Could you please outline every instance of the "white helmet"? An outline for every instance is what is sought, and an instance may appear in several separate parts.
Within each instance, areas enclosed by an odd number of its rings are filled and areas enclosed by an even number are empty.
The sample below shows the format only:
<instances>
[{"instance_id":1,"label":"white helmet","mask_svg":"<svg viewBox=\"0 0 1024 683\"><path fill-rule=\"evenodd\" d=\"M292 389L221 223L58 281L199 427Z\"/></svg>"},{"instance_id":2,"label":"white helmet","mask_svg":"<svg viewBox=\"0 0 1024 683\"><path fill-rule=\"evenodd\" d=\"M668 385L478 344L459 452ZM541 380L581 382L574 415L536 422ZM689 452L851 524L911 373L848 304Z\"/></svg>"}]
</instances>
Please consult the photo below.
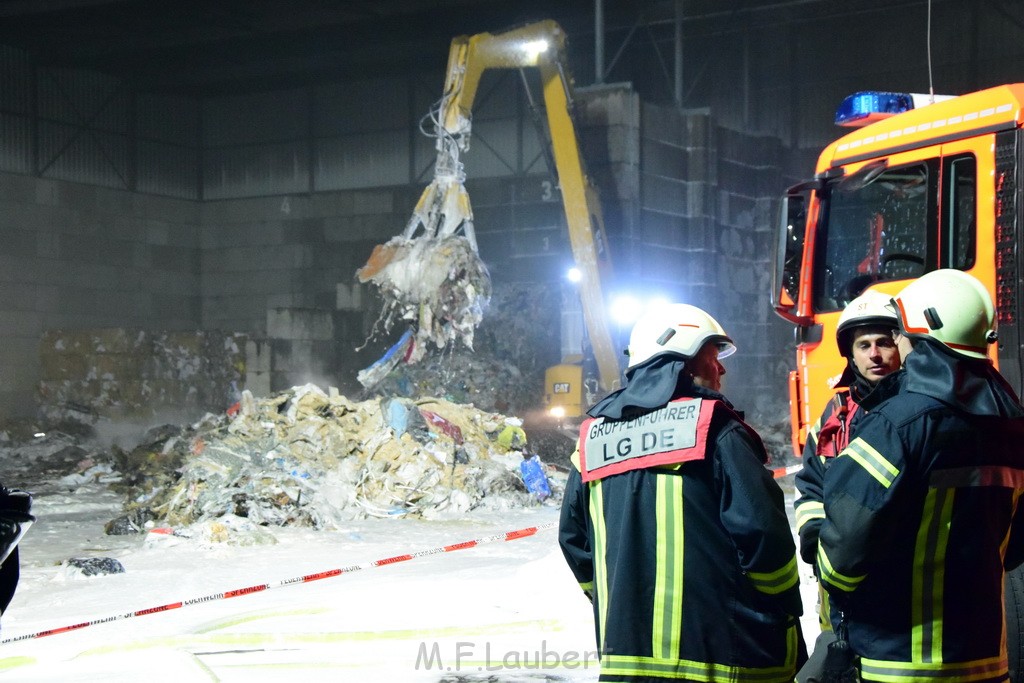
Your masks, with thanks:
<instances>
[{"instance_id":1,"label":"white helmet","mask_svg":"<svg viewBox=\"0 0 1024 683\"><path fill-rule=\"evenodd\" d=\"M880 326L897 330L899 326L899 321L891 305L892 297L873 290L867 290L848 304L840 316L836 332L837 345L841 354L846 357L851 357L854 328L866 326Z\"/></svg>"},{"instance_id":2,"label":"white helmet","mask_svg":"<svg viewBox=\"0 0 1024 683\"><path fill-rule=\"evenodd\" d=\"M702 309L688 304L668 304L644 314L635 324L631 332L627 353L629 357L628 368L632 368L658 355L669 353L688 359L694 357L706 342L715 342L719 350L719 359L735 353L735 345L718 322Z\"/></svg>"},{"instance_id":3,"label":"white helmet","mask_svg":"<svg viewBox=\"0 0 1024 683\"><path fill-rule=\"evenodd\" d=\"M902 332L909 337L928 336L938 341L955 353L964 357L980 359L987 358L987 345L997 340L993 327L995 311L991 297L983 284L971 275L955 269L940 269L923 275L902 290L893 300L896 306Z\"/></svg>"}]
</instances>

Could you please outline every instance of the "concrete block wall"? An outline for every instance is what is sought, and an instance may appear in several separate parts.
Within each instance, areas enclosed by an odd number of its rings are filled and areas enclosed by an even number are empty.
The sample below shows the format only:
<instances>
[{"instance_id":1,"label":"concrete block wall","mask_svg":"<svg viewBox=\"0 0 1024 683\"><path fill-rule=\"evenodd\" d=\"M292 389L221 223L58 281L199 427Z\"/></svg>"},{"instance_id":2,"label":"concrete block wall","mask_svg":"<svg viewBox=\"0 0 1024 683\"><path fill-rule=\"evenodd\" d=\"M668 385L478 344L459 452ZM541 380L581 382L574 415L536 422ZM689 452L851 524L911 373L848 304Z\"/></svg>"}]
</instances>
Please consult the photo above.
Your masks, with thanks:
<instances>
[{"instance_id":1,"label":"concrete block wall","mask_svg":"<svg viewBox=\"0 0 1024 683\"><path fill-rule=\"evenodd\" d=\"M743 399L741 407L756 416L785 415L787 398L786 374L791 364L791 328L775 316L768 305L772 247L777 219L778 199L785 187L782 143L774 138L753 136L717 126L709 111L683 111L644 103L640 136L640 206L638 228L632 239L634 272L650 291L702 307L716 317L736 340L741 352L729 359L726 386L729 394Z\"/></svg>"},{"instance_id":2,"label":"concrete block wall","mask_svg":"<svg viewBox=\"0 0 1024 683\"><path fill-rule=\"evenodd\" d=\"M267 336L270 341L272 351L271 358L270 385L273 390L309 383L337 386L334 363L335 355L335 335L332 311L307 308L272 308L267 311Z\"/></svg>"},{"instance_id":3,"label":"concrete block wall","mask_svg":"<svg viewBox=\"0 0 1024 683\"><path fill-rule=\"evenodd\" d=\"M715 207L713 201L716 178L714 137L711 133L706 112L685 112L647 104L642 110L640 187L641 191L640 228L634 241L638 267L652 293L701 306L718 316L714 287L717 271L715 256Z\"/></svg>"},{"instance_id":4,"label":"concrete block wall","mask_svg":"<svg viewBox=\"0 0 1024 683\"><path fill-rule=\"evenodd\" d=\"M641 108L639 97L627 84L588 87L579 93L576 100L576 116L579 126L580 147L589 177L599 192L610 253L609 281L601 283L606 297L631 289L631 274L637 272L638 255L634 249L641 226L640 218Z\"/></svg>"},{"instance_id":5,"label":"concrete block wall","mask_svg":"<svg viewBox=\"0 0 1024 683\"><path fill-rule=\"evenodd\" d=\"M198 329L201 325L201 285L199 247L199 206L193 202L0 172L0 363L4 381L0 385L0 416L29 416L35 414L37 388L41 378L40 339L45 330L64 328L128 327L168 330Z\"/></svg>"},{"instance_id":6,"label":"concrete block wall","mask_svg":"<svg viewBox=\"0 0 1024 683\"><path fill-rule=\"evenodd\" d=\"M374 247L403 229L422 186L199 202L164 198L9 174L0 175L0 365L8 376L0 391L0 416L33 415L40 376L39 339L45 330L115 327L150 330L223 330L248 334L246 382L266 393L309 380L334 384L347 394L358 390L354 374L377 359L393 339L377 338L364 346L376 314L373 292L351 290L356 270ZM775 200L792 176L783 179L780 168L752 160L781 158L778 144L718 128L708 112L683 112L642 103L628 85L586 90L577 99L580 138L588 171L599 187L618 280L703 305L728 323L734 320L741 347L757 354L735 366L729 380L747 377L753 395L784 399L784 387L770 376L778 336L788 342L790 329L765 311L767 266ZM469 181L481 252L497 283L558 282L569 253L561 200L546 174Z\"/></svg>"},{"instance_id":7,"label":"concrete block wall","mask_svg":"<svg viewBox=\"0 0 1024 683\"><path fill-rule=\"evenodd\" d=\"M740 388L746 400L745 409L758 419L770 421L786 414L788 402L787 375L793 364L792 327L775 315L767 301L771 285L772 257L779 216L779 198L787 185L783 165L785 157L781 142L776 138L752 135L718 126L714 131L717 144L717 181L716 196L718 273L716 281L723 323L735 338L740 351L729 360L730 386Z\"/></svg>"},{"instance_id":8,"label":"concrete block wall","mask_svg":"<svg viewBox=\"0 0 1024 683\"><path fill-rule=\"evenodd\" d=\"M355 271L364 264L374 246L401 231L416 201L411 190L403 188L213 201L200 204L203 283L202 322L206 328L244 330L260 341L251 351L260 368L252 378L271 392L312 381L335 386L346 392L358 391L355 372L373 362L387 347L386 340L368 344L362 351L356 351L369 336L375 310L372 292L362 291L354 297Z\"/></svg>"}]
</instances>

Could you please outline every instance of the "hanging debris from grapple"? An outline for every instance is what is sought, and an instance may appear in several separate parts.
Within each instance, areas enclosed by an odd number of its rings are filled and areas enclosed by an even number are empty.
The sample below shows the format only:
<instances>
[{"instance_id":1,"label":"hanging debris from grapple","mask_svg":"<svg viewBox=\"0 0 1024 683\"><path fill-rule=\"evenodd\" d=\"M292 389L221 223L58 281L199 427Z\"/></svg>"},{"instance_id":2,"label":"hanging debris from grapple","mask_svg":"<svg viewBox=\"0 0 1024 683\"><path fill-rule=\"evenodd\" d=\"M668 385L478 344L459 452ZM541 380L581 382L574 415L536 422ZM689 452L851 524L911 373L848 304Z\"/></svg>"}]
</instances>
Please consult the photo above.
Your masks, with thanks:
<instances>
[{"instance_id":1,"label":"hanging debris from grapple","mask_svg":"<svg viewBox=\"0 0 1024 683\"><path fill-rule=\"evenodd\" d=\"M403 348L389 350L387 357L360 373L359 380L366 387L374 386L398 362L415 362L422 358L430 344L441 349L459 340L472 349L474 332L489 301L491 286L488 270L478 255L469 196L464 187L465 175L459 154L469 148L471 126L469 108L475 95L479 72L471 69L467 78L466 60L477 51L479 36L454 38L451 47L444 94L431 113L437 154L434 178L422 194L402 235L375 247L367 263L356 272L360 281L374 283L385 301L378 323L387 331L403 320L411 326L414 333ZM484 68L491 65L485 59Z\"/></svg>"}]
</instances>

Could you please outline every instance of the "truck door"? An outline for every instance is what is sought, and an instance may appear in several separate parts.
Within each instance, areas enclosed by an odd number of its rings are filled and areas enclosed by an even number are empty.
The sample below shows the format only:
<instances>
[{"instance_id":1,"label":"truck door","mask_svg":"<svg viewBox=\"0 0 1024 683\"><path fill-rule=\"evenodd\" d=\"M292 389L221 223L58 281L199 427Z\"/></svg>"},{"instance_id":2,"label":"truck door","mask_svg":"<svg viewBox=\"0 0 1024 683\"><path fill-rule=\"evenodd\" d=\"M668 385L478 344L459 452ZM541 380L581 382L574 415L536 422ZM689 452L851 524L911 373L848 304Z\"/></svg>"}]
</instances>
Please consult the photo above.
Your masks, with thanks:
<instances>
[{"instance_id":1,"label":"truck door","mask_svg":"<svg viewBox=\"0 0 1024 683\"><path fill-rule=\"evenodd\" d=\"M942 145L942 194L939 237L939 267L961 269L977 277L989 290L996 305L996 324L1000 340L992 352L992 357L1000 371L1019 395L1024 387L1022 383L1021 277L1024 256L1017 247L1017 227L1020 223L1021 159L1024 152L1020 130L1013 130L991 135L980 136Z\"/></svg>"},{"instance_id":2,"label":"truck door","mask_svg":"<svg viewBox=\"0 0 1024 683\"><path fill-rule=\"evenodd\" d=\"M999 370L1019 395L1024 391L1022 332L1021 326L1022 276L1024 272L1024 251L1020 248L1018 230L1021 224L1023 206L1021 200L1022 182L1021 170L1024 159L1023 132L1019 129L996 134L996 140L991 204L987 204L984 197L979 197L979 206L993 206L991 235L993 255L994 299L997 311L998 361ZM986 177L979 172L979 178ZM981 230L979 219L979 235Z\"/></svg>"}]
</instances>

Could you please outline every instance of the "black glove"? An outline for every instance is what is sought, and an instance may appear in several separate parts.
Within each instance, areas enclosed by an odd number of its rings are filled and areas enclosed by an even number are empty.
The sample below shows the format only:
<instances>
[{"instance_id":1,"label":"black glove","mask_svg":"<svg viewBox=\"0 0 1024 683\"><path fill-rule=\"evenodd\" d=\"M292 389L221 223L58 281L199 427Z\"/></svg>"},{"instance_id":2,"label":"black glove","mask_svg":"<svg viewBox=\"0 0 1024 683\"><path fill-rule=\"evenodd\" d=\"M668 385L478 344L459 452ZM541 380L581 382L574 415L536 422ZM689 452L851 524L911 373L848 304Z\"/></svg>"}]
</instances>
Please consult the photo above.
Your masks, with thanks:
<instances>
[{"instance_id":1,"label":"black glove","mask_svg":"<svg viewBox=\"0 0 1024 683\"><path fill-rule=\"evenodd\" d=\"M35 520L34 516L30 514L32 500L30 494L24 491L8 489L0 485L0 613L6 612L16 590L20 576L20 563L17 546L21 538Z\"/></svg>"},{"instance_id":2,"label":"black glove","mask_svg":"<svg viewBox=\"0 0 1024 683\"><path fill-rule=\"evenodd\" d=\"M859 660L848 643L845 625L841 618L840 624L836 634L836 640L828 645L821 679L822 683L859 683L860 679L859 670Z\"/></svg>"},{"instance_id":3,"label":"black glove","mask_svg":"<svg viewBox=\"0 0 1024 683\"><path fill-rule=\"evenodd\" d=\"M23 535L35 520L34 516L30 514L32 502L31 495L27 492L19 490L10 490L0 486L0 564L6 559L17 545Z\"/></svg>"},{"instance_id":4,"label":"black glove","mask_svg":"<svg viewBox=\"0 0 1024 683\"><path fill-rule=\"evenodd\" d=\"M818 546L818 525L814 524L805 524L799 533L799 550L801 559L805 562L814 566L816 565L816 558Z\"/></svg>"}]
</instances>

